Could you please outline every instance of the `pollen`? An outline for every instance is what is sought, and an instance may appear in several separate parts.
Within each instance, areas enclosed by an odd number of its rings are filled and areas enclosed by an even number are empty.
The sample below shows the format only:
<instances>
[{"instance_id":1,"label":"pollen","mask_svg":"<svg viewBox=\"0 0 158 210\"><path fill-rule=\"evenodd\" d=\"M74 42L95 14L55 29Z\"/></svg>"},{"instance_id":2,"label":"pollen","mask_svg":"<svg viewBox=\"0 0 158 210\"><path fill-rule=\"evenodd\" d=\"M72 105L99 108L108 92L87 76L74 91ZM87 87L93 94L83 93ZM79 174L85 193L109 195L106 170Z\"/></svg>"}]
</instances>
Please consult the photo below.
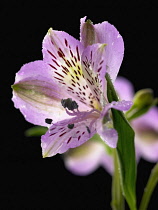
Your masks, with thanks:
<instances>
[{"instance_id":1,"label":"pollen","mask_svg":"<svg viewBox=\"0 0 158 210\"><path fill-rule=\"evenodd\" d=\"M74 127L74 124L68 124L68 128L71 129L75 128Z\"/></svg>"},{"instance_id":2,"label":"pollen","mask_svg":"<svg viewBox=\"0 0 158 210\"><path fill-rule=\"evenodd\" d=\"M66 99L62 99L61 102L61 103L64 108L68 108L70 110L78 109L78 103L77 105L76 101L72 101L72 99L70 98Z\"/></svg>"},{"instance_id":3,"label":"pollen","mask_svg":"<svg viewBox=\"0 0 158 210\"><path fill-rule=\"evenodd\" d=\"M47 124L51 124L52 123L52 119L46 118L45 121Z\"/></svg>"}]
</instances>

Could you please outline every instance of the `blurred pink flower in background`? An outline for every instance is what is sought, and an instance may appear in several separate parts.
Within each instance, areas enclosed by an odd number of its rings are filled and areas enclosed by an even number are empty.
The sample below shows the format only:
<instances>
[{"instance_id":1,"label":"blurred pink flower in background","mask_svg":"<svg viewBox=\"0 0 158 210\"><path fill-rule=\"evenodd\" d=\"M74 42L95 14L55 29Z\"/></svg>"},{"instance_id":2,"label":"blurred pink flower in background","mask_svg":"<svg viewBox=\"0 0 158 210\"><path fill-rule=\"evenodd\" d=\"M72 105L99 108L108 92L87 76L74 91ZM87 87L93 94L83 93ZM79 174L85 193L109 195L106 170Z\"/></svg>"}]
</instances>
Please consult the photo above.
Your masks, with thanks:
<instances>
[{"instance_id":1,"label":"blurred pink flower in background","mask_svg":"<svg viewBox=\"0 0 158 210\"><path fill-rule=\"evenodd\" d=\"M113 168L113 159L111 155L109 153L107 149L108 146L100 139L98 135L97 136L95 135L94 137L79 147L71 149L68 150L63 156L64 161L66 168L76 175L84 176L89 174L95 171L98 167L102 166L111 174L112 174Z\"/></svg>"}]
</instances>

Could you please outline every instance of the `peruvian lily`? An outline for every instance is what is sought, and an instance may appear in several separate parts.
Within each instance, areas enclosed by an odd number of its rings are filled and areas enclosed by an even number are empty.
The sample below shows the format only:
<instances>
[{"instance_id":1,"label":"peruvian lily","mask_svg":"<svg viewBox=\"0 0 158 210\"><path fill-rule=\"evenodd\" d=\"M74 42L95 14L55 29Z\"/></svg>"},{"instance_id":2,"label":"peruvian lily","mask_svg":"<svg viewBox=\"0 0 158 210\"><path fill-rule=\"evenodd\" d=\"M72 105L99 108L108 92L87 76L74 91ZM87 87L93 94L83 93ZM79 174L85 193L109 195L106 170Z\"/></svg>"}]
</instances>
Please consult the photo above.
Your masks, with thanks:
<instances>
[{"instance_id":1,"label":"peruvian lily","mask_svg":"<svg viewBox=\"0 0 158 210\"><path fill-rule=\"evenodd\" d=\"M138 159L141 157L151 162L157 162L158 160L158 108L156 107L151 107L148 112L141 116L131 121L131 124L135 132L135 143L137 158ZM115 87L118 93L118 94L121 99L129 100L133 100L134 94L134 90L133 86L130 81L122 77L118 77L116 81L115 82Z\"/></svg>"},{"instance_id":2,"label":"peruvian lily","mask_svg":"<svg viewBox=\"0 0 158 210\"><path fill-rule=\"evenodd\" d=\"M15 107L20 109L26 120L34 124L45 126L47 125L49 128L45 135L42 136L42 147L43 157L49 157L59 153L64 153L70 148L74 148L79 146L91 138L97 132L105 143L111 147L116 147L118 138L116 130L113 127L109 112L111 108L124 111L128 110L132 104L130 101L123 101L108 103L106 92L106 85L105 74L108 73L114 82L117 76L123 57L124 47L122 38L116 28L107 22L94 25L90 21L85 22L85 18L81 18L81 25L80 42L65 32L49 29L43 41L43 60L29 63L24 65L16 75L15 82L13 86L13 100ZM48 125L49 119L53 122Z\"/></svg>"}]
</instances>

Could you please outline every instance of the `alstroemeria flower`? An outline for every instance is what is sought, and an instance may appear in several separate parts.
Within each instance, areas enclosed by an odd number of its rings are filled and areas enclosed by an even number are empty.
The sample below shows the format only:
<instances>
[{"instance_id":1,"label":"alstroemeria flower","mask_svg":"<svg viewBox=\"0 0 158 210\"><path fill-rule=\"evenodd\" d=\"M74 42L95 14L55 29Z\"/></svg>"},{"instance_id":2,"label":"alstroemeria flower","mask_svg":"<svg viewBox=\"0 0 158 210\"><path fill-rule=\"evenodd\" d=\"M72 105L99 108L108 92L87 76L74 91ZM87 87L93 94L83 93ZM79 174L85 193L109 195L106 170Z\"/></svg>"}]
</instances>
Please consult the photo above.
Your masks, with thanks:
<instances>
[{"instance_id":1,"label":"alstroemeria flower","mask_svg":"<svg viewBox=\"0 0 158 210\"><path fill-rule=\"evenodd\" d=\"M44 157L52 156L58 153L64 153L70 148L78 147L92 137L97 132L107 144L112 147L116 147L117 141L117 133L112 126L112 121L109 114L109 109L128 110L132 103L128 101L124 101L108 103L106 95L106 85L105 74L108 73L113 81L115 80L123 58L124 47L122 38L114 26L106 22L100 24L92 25L93 29L93 36L94 40L90 43L92 45L87 45L84 38L86 30L82 30L85 25L85 17L81 21L81 41L77 40L68 34L64 32L50 29L45 37L43 41L43 61L37 61L24 65L17 74L13 88L13 98L16 108L19 108L28 121L38 125L46 126L46 118L54 120L49 127L48 132L42 136L42 148ZM63 107L60 101L70 99L78 105L71 110L68 106Z\"/></svg>"},{"instance_id":2,"label":"alstroemeria flower","mask_svg":"<svg viewBox=\"0 0 158 210\"><path fill-rule=\"evenodd\" d=\"M158 108L156 107L152 107L147 113L131 121L131 124L135 132L135 142L137 158L138 160L138 157L141 157L147 160L147 161L156 162L158 161ZM115 87L121 99L130 100L134 97L134 90L133 86L130 81L122 77L118 77L116 81L115 82Z\"/></svg>"}]
</instances>

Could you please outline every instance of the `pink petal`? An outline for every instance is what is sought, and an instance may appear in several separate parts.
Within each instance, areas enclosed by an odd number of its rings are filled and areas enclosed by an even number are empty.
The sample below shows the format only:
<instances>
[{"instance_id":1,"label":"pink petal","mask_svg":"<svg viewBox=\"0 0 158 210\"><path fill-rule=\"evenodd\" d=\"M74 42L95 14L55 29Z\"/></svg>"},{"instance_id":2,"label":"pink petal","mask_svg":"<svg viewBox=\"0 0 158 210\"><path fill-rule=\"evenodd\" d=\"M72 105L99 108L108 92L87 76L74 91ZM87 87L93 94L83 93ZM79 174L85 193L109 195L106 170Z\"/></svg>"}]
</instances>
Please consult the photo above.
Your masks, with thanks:
<instances>
[{"instance_id":1,"label":"pink petal","mask_svg":"<svg viewBox=\"0 0 158 210\"><path fill-rule=\"evenodd\" d=\"M64 32L60 31L57 31L50 29L45 37L43 41L43 53L44 61L49 65L51 70L52 76L57 83L59 83L60 87L65 89L68 93L77 99L78 99L78 96L76 95L76 91L79 92L80 84L79 85L79 80L82 75L81 62L81 55L84 49L81 43L77 40L68 34Z\"/></svg>"},{"instance_id":2,"label":"pink petal","mask_svg":"<svg viewBox=\"0 0 158 210\"><path fill-rule=\"evenodd\" d=\"M113 164L113 156L108 154L105 152L102 154L101 161L100 165L111 175L113 174L114 167Z\"/></svg>"},{"instance_id":3,"label":"pink petal","mask_svg":"<svg viewBox=\"0 0 158 210\"><path fill-rule=\"evenodd\" d=\"M98 39L98 42L101 43L105 43L107 44L106 51L106 59L107 71L109 74L113 82L116 78L118 73L123 59L124 51L124 44L122 36L119 33L115 27L106 21L102 23L94 25Z\"/></svg>"},{"instance_id":4,"label":"pink petal","mask_svg":"<svg viewBox=\"0 0 158 210\"><path fill-rule=\"evenodd\" d=\"M114 102L116 101L114 101L106 105L105 106L102 112L102 116L105 116L109 109L113 108L114 109L121 111L126 111L130 109L132 105L132 102L131 101L127 101L123 100L121 101Z\"/></svg>"},{"instance_id":5,"label":"pink petal","mask_svg":"<svg viewBox=\"0 0 158 210\"><path fill-rule=\"evenodd\" d=\"M56 83L52 80L51 73L47 64L42 61L36 61L24 65L16 75L15 82L15 86L21 87L21 89L16 91L15 89L13 92L13 97L12 99L16 108L19 108L22 113L26 119L28 121L34 124L38 125L47 126L45 122L45 118L51 118L54 122L70 117L66 113L64 109L61 104L61 99L64 97L68 97L64 90L59 88Z\"/></svg>"},{"instance_id":6,"label":"pink petal","mask_svg":"<svg viewBox=\"0 0 158 210\"><path fill-rule=\"evenodd\" d=\"M130 109L133 103L131 102L133 101L129 101L121 100L123 101L112 102L111 104L111 108L116 109L122 111L126 111Z\"/></svg>"},{"instance_id":7,"label":"pink petal","mask_svg":"<svg viewBox=\"0 0 158 210\"><path fill-rule=\"evenodd\" d=\"M141 156L145 159L152 162L157 162L158 160L158 108L156 107L152 107L147 113L136 119L132 121L132 125L135 131L136 136L135 139L136 147L138 150Z\"/></svg>"},{"instance_id":8,"label":"pink petal","mask_svg":"<svg viewBox=\"0 0 158 210\"><path fill-rule=\"evenodd\" d=\"M96 133L95 126L91 126L91 123L94 119L89 116L89 118L84 119L80 119L77 117L72 118L67 120L61 121L57 123L52 125L46 134L42 136L42 144L41 144L43 152L43 157L48 157L56 155L58 153L62 153L66 152L69 148L74 148L79 146L85 142L89 139ZM68 128L69 123L70 124L74 124L74 126L72 129ZM91 127L91 129L90 130L87 128Z\"/></svg>"},{"instance_id":9,"label":"pink petal","mask_svg":"<svg viewBox=\"0 0 158 210\"><path fill-rule=\"evenodd\" d=\"M130 81L123 77L117 77L117 79L116 79L114 84L115 88L115 89L117 92L120 99L121 100L131 100L132 102L134 94L134 89L132 83Z\"/></svg>"},{"instance_id":10,"label":"pink petal","mask_svg":"<svg viewBox=\"0 0 158 210\"><path fill-rule=\"evenodd\" d=\"M142 136L138 136L136 132L135 143L136 141L136 150L137 148L139 152L139 156L140 156L146 160L150 162L158 162L158 139L153 139L152 138L151 143L149 139L146 143L144 140L146 140L140 137Z\"/></svg>"},{"instance_id":11,"label":"pink petal","mask_svg":"<svg viewBox=\"0 0 158 210\"><path fill-rule=\"evenodd\" d=\"M151 129L157 131L158 131L158 108L156 107L152 107L147 113L136 119L132 121L132 125L135 126L133 127L139 130L147 129Z\"/></svg>"},{"instance_id":12,"label":"pink petal","mask_svg":"<svg viewBox=\"0 0 158 210\"><path fill-rule=\"evenodd\" d=\"M104 126L99 126L101 127L97 129L97 133L99 134L101 138L106 144L112 148L116 148L117 145L118 135L116 130L112 128L107 128L107 127L103 125Z\"/></svg>"},{"instance_id":13,"label":"pink petal","mask_svg":"<svg viewBox=\"0 0 158 210\"><path fill-rule=\"evenodd\" d=\"M54 31L50 29L48 33L45 37L43 43L43 49L44 61L51 67L51 71L54 78L59 84L63 88L67 91L70 96L81 102L86 105L84 109L94 108L101 109L99 95L100 97L100 92L99 88L104 88L104 80L103 75L105 76L106 65L104 68L105 63L104 58L105 54L104 47L100 45L96 45L92 47L88 47L84 52L84 48L80 42L64 32L58 31ZM90 65L87 63L93 56L93 62L89 68L84 65ZM96 71L96 74L93 72ZM93 76L89 75L92 74Z\"/></svg>"},{"instance_id":14,"label":"pink petal","mask_svg":"<svg viewBox=\"0 0 158 210\"><path fill-rule=\"evenodd\" d=\"M83 43L82 39L83 40L82 32L83 24L84 24L87 17L86 15L85 17L81 18L80 21L80 42Z\"/></svg>"},{"instance_id":15,"label":"pink petal","mask_svg":"<svg viewBox=\"0 0 158 210\"><path fill-rule=\"evenodd\" d=\"M79 100L83 105L84 109L90 109L91 107L90 99L88 97L90 93L92 94L88 83L84 78L84 74L82 70L81 61L81 56L83 52L84 48L82 44L77 40L68 34L64 32L58 31L54 31L50 29L48 33L45 37L43 43L43 51L44 61L48 63L48 64L51 68L52 75L55 80L59 83L60 87L65 89L66 92L78 102Z\"/></svg>"},{"instance_id":16,"label":"pink petal","mask_svg":"<svg viewBox=\"0 0 158 210\"><path fill-rule=\"evenodd\" d=\"M91 91L91 93L89 90L88 96L86 93L87 99L88 101L88 97L90 102L93 102L90 104L94 106L92 107L95 108L100 109L103 98L103 94L105 91L105 84L106 64L106 54L105 50L106 46L103 44L93 44L95 45L88 46L83 52L81 60L82 60L82 68L85 80L86 80Z\"/></svg>"}]
</instances>

